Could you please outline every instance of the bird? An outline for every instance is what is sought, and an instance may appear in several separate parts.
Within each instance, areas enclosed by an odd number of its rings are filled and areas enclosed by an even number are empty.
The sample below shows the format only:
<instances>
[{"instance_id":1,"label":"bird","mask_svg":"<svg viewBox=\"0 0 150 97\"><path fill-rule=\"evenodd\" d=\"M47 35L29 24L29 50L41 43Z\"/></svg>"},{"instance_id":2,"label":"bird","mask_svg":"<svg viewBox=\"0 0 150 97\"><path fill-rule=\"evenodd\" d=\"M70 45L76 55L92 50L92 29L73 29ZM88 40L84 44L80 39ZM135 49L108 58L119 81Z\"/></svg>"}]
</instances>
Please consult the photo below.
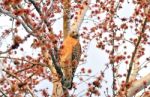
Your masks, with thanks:
<instances>
[{"instance_id":1,"label":"bird","mask_svg":"<svg viewBox=\"0 0 150 97\"><path fill-rule=\"evenodd\" d=\"M77 32L73 31L71 32L70 32L64 40L61 47L60 52L60 66L63 73L64 79L65 79L64 82L63 86L68 89L72 89L72 87L74 75L79 63L81 55L81 45L79 41L79 34Z\"/></svg>"}]
</instances>

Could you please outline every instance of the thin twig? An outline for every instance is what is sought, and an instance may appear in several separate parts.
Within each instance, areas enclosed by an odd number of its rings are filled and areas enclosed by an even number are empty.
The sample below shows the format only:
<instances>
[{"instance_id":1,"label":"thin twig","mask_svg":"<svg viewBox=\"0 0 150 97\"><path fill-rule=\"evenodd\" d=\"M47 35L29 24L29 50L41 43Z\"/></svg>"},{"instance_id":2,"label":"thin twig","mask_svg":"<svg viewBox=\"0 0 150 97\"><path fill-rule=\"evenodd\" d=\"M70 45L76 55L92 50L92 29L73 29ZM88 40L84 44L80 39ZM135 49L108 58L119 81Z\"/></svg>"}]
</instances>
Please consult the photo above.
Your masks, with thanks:
<instances>
[{"instance_id":1,"label":"thin twig","mask_svg":"<svg viewBox=\"0 0 150 97\"><path fill-rule=\"evenodd\" d=\"M9 75L15 78L21 82L19 83L23 83L21 79L18 78L15 74L11 73L8 71L3 69L3 71L4 71ZM30 86L26 85L27 87L26 88L32 96L33 97L35 97L33 93L29 87Z\"/></svg>"},{"instance_id":2,"label":"thin twig","mask_svg":"<svg viewBox=\"0 0 150 97\"><path fill-rule=\"evenodd\" d=\"M47 67L47 65L43 63L39 62L33 62L23 59L22 59L11 57L0 56L0 58L6 58L16 60L24 61L31 64L40 65L44 67Z\"/></svg>"},{"instance_id":3,"label":"thin twig","mask_svg":"<svg viewBox=\"0 0 150 97\"><path fill-rule=\"evenodd\" d=\"M10 12L5 10L0 7L0 12L16 20L21 23L25 30L32 35L35 36L32 32L32 29L29 29L26 24L25 22L24 22L16 16L11 13Z\"/></svg>"},{"instance_id":4,"label":"thin twig","mask_svg":"<svg viewBox=\"0 0 150 97\"><path fill-rule=\"evenodd\" d=\"M0 92L2 93L2 96L7 97L9 97L3 92L0 88Z\"/></svg>"},{"instance_id":5,"label":"thin twig","mask_svg":"<svg viewBox=\"0 0 150 97\"><path fill-rule=\"evenodd\" d=\"M33 5L38 13L39 13L40 17L42 15L45 15L43 14L42 13L40 9L36 4L35 1L31 0L29 0ZM41 18L44 22L47 27L48 28L49 28L49 25L46 19L43 19ZM54 31L51 31L48 29L46 29L51 33Z\"/></svg>"},{"instance_id":6,"label":"thin twig","mask_svg":"<svg viewBox=\"0 0 150 97\"><path fill-rule=\"evenodd\" d=\"M7 70L3 69L4 72L7 72L5 73L15 78L21 82L23 81L19 79L16 75L11 72L10 72Z\"/></svg>"}]
</instances>

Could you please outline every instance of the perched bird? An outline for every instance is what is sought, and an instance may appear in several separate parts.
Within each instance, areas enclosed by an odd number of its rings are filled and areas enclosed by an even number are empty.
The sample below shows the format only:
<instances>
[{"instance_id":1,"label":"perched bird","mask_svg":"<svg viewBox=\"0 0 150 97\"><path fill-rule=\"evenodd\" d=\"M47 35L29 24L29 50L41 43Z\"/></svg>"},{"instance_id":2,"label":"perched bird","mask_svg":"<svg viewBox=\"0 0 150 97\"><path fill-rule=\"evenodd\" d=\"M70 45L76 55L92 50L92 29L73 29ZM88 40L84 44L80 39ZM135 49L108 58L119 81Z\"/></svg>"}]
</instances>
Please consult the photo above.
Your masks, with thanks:
<instances>
[{"instance_id":1,"label":"perched bird","mask_svg":"<svg viewBox=\"0 0 150 97\"><path fill-rule=\"evenodd\" d=\"M79 63L80 58L81 54L81 46L79 42L79 37L78 33L73 31L74 32L69 33L69 34L64 41L63 40L62 46L60 50L60 66L62 70L65 80L64 82L64 86L69 89L73 88L72 87L72 83L74 76L74 74Z\"/></svg>"}]
</instances>

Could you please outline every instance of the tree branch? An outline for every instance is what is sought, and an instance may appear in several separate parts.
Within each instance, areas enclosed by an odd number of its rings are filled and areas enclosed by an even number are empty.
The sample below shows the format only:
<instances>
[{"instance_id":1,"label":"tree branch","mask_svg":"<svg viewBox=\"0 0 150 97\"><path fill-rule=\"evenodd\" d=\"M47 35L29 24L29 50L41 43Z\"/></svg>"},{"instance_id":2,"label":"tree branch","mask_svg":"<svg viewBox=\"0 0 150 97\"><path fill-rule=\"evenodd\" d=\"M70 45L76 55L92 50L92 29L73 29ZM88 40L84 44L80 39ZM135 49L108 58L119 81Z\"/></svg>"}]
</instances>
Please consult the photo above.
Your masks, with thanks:
<instances>
[{"instance_id":1,"label":"tree branch","mask_svg":"<svg viewBox=\"0 0 150 97\"><path fill-rule=\"evenodd\" d=\"M141 48L140 44L138 48L137 47L137 52L135 56L133 64L133 68L130 76L129 82L132 81L136 80L137 75L139 70L140 70L139 63L138 65L139 61L140 58L138 58L138 54L141 49Z\"/></svg>"},{"instance_id":2,"label":"tree branch","mask_svg":"<svg viewBox=\"0 0 150 97\"><path fill-rule=\"evenodd\" d=\"M4 71L9 75L15 78L21 83L23 83L21 79L20 79L13 73L3 69L3 71ZM32 96L33 97L35 97L34 93L32 92L28 85L26 85L26 88Z\"/></svg>"},{"instance_id":3,"label":"tree branch","mask_svg":"<svg viewBox=\"0 0 150 97\"><path fill-rule=\"evenodd\" d=\"M44 61L45 59L47 63L49 68L52 73L53 76L52 80L53 84L53 92L52 97L60 97L66 92L68 91L64 89L63 86L63 77L62 79L63 75L62 72L60 68L61 67L56 67L58 66L57 61L54 57L56 56L52 54L51 51L49 52L46 50L42 50L42 53L44 57ZM50 59L51 58L53 59Z\"/></svg>"},{"instance_id":4,"label":"tree branch","mask_svg":"<svg viewBox=\"0 0 150 97\"><path fill-rule=\"evenodd\" d=\"M135 48L132 55L129 65L129 69L127 74L126 83L130 82L129 81L132 70L134 61L135 61L135 57L139 46L142 39L142 35L141 34L138 38L138 40L135 46ZM147 22L147 18L145 18L143 25L142 23L142 28L141 32L144 33L145 31L145 27Z\"/></svg>"},{"instance_id":5,"label":"tree branch","mask_svg":"<svg viewBox=\"0 0 150 97\"><path fill-rule=\"evenodd\" d=\"M3 92L0 88L0 92L2 93L2 96L7 97L9 97Z\"/></svg>"},{"instance_id":6,"label":"tree branch","mask_svg":"<svg viewBox=\"0 0 150 97\"><path fill-rule=\"evenodd\" d=\"M39 7L36 5L35 1L31 0L29 0L33 5L38 13L41 15L41 11Z\"/></svg>"},{"instance_id":7,"label":"tree branch","mask_svg":"<svg viewBox=\"0 0 150 97\"><path fill-rule=\"evenodd\" d=\"M148 74L142 78L132 83L130 88L126 91L129 91L127 93L127 97L132 97L137 93L142 90L147 86L150 85L150 73Z\"/></svg>"},{"instance_id":8,"label":"tree branch","mask_svg":"<svg viewBox=\"0 0 150 97\"><path fill-rule=\"evenodd\" d=\"M52 60L52 61L57 72L60 76L62 79L63 76L63 72L62 74L61 68L58 64L57 59L54 57L57 56L53 54L53 51L48 52L50 53Z\"/></svg>"},{"instance_id":9,"label":"tree branch","mask_svg":"<svg viewBox=\"0 0 150 97\"><path fill-rule=\"evenodd\" d=\"M62 4L63 3L64 10L63 11L63 34L64 40L67 36L69 31L70 23L70 12L71 8L70 10L71 5L70 1L71 2L70 0L63 0Z\"/></svg>"},{"instance_id":10,"label":"tree branch","mask_svg":"<svg viewBox=\"0 0 150 97\"><path fill-rule=\"evenodd\" d=\"M139 50L141 50L140 42L142 38L142 34L140 37L139 35L138 41L135 47L134 53L132 54L136 54L132 56L133 60L131 59L132 60L129 66L133 64L134 65L129 68L129 72L128 74L130 75L126 76L129 77L131 75L131 76L130 80L129 78L126 79L130 81L129 82L136 79L136 77L140 68L138 65L139 59L137 55ZM142 26L142 30L141 28L142 33L144 33L146 24L148 22L148 18L146 17L145 21L144 19L144 24ZM144 9L145 14L149 14L148 13L150 6L149 6L145 8ZM131 67L133 67L132 72L131 70L130 71ZM146 2L144 3L148 2L144 0L143 3ZM131 71L131 74L129 74L130 73Z\"/></svg>"},{"instance_id":11,"label":"tree branch","mask_svg":"<svg viewBox=\"0 0 150 97\"><path fill-rule=\"evenodd\" d=\"M39 13L40 16L44 15L41 11L40 9L36 4L34 0L29 0L33 5L38 13ZM49 27L49 23L48 25L47 19L43 19L41 17L41 20L43 20L45 24L47 27L48 29ZM51 33L52 33L54 32L49 30L49 29L47 30Z\"/></svg>"},{"instance_id":12,"label":"tree branch","mask_svg":"<svg viewBox=\"0 0 150 97\"><path fill-rule=\"evenodd\" d=\"M24 61L31 64L39 65L44 67L48 66L46 64L39 62L33 62L23 59L22 59L11 57L0 56L0 58L4 58L16 60Z\"/></svg>"},{"instance_id":13,"label":"tree branch","mask_svg":"<svg viewBox=\"0 0 150 97\"><path fill-rule=\"evenodd\" d=\"M22 25L27 32L32 35L35 36L32 32L32 29L28 28L28 27L25 22L24 22L16 16L11 13L10 12L5 10L1 8L0 7L0 12L7 15L8 16L14 19L15 19L22 24Z\"/></svg>"},{"instance_id":14,"label":"tree branch","mask_svg":"<svg viewBox=\"0 0 150 97\"><path fill-rule=\"evenodd\" d=\"M75 21L74 22L71 26L71 31L73 31L78 32L81 25L83 21L85 15L87 11L89 6L88 5L90 4L91 0L87 0L87 3L86 1L86 0L82 2L83 4L83 9L80 9L78 12L77 18L73 20Z\"/></svg>"}]
</instances>

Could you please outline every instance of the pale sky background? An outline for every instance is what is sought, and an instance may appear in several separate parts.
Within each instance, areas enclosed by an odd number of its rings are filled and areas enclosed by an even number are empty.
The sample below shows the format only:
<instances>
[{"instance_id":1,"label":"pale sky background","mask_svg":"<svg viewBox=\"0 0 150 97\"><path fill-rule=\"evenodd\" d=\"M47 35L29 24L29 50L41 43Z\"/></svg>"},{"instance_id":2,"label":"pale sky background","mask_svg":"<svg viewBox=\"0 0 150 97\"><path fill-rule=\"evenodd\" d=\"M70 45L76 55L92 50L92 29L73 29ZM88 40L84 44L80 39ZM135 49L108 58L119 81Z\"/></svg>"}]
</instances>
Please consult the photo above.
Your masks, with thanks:
<instances>
[{"instance_id":1,"label":"pale sky background","mask_svg":"<svg viewBox=\"0 0 150 97\"><path fill-rule=\"evenodd\" d=\"M102 70L104 70L105 66L105 65L108 61L108 57L105 52L97 48L96 47L96 41L94 40L92 40L89 45L87 52L88 56L87 58L87 62L84 64L79 66L77 69L76 73L79 73L82 67L89 69L87 68L92 69L92 73L89 75L97 75ZM106 82L108 83L102 82L101 95L100 97L105 97L103 93L106 89L106 87L109 87L109 94L112 94L111 86L112 82L112 75L111 66L110 68L106 70L105 75L105 80L109 82ZM122 6L124 7L122 10L118 11L120 17L127 17L131 16L131 15L134 10L134 8L132 4L131 3L127 4L127 2ZM36 58L37 53L36 53L38 50L35 51L35 50L30 49L30 39L24 43L24 44L19 47L21 47L25 48L23 53L21 52L18 53L18 56L24 56L30 54L28 55L32 55L29 53L33 53L33 57L35 56ZM0 34L3 29L10 28L12 24L11 23L8 18L9 17L0 16ZM86 97L82 94L85 94L86 86L87 88L87 83L83 82L84 83L79 84L75 93L76 94L78 94L78 97ZM49 88L49 94L51 94L50 92L52 92L52 84L46 80L44 81L43 81L38 85L34 88L40 89L49 87L47 88ZM0 40L0 50L5 50L6 48L6 44L12 44L10 43L11 39L11 35L4 40L5 41ZM58 29L62 27L62 19L60 19L54 23L54 28L53 26L54 31L58 32L62 29ZM127 69L126 65L122 65L120 69L119 70L120 73L122 74L126 72L125 69L126 67ZM150 70L150 67L149 67L145 70L141 70L141 75L146 75L149 71L147 70ZM26 35L27 34L21 27L19 32L22 37ZM92 22L86 20L86 22L84 21L82 25L83 26L89 24L90 24L89 26L93 25L92 24ZM127 50L129 52L131 52L133 50L133 46L130 44L127 45L129 46ZM149 49L150 51L150 47L146 47L146 56L150 55ZM126 37L128 37L128 38L135 35L129 31ZM75 77L74 80L74 82L80 83L77 77ZM37 92L37 97L42 97L39 92L38 94ZM120 21L115 21L119 24L120 24ZM92 77L88 82L93 80ZM60 17L60 15L57 16ZM91 96L94 97L96 96ZM88 16L88 13L87 14Z\"/></svg>"}]
</instances>

